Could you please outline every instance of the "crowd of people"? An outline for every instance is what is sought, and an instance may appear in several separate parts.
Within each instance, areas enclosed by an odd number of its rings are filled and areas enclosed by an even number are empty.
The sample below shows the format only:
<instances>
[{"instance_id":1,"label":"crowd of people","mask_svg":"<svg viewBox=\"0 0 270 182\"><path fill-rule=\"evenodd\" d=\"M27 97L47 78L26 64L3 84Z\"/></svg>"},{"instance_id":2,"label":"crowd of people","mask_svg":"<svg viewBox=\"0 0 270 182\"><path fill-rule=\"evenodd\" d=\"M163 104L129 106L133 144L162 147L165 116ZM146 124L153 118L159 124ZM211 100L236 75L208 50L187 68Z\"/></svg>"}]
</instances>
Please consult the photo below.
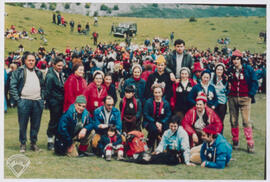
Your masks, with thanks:
<instances>
[{"instance_id":1,"label":"crowd of people","mask_svg":"<svg viewBox=\"0 0 270 182\"><path fill-rule=\"evenodd\" d=\"M5 74L6 86L5 92L8 106L17 106L18 112L20 152L26 152L26 131L29 118L31 123L30 134L30 150L39 151L37 141L43 109L47 107L50 114L50 118L47 130L48 142L48 150L54 150L56 154L72 156L90 156L89 149L95 154L104 158L109 161L115 154L118 160L125 160L128 155L130 161L146 164L164 164L175 165L180 163L192 166L199 164L203 167L218 168L224 168L230 160L232 151L239 149L239 110L242 116L244 136L247 142L247 152L255 153L252 125L250 120L251 104L255 102L256 92L266 92L266 55L226 48L221 50L217 47L212 50L200 50L196 48L185 49L185 41L178 39L174 41L174 50L169 49L168 43L154 39L151 45L147 39L142 46L121 46L117 43L98 43L94 49L89 46L72 49L68 46L62 54L54 49L48 52L41 46L36 53L25 52L20 58L11 52L5 61L6 65ZM227 110L227 104L229 108L229 118L231 125L232 146L223 136L224 120ZM141 143L143 147L134 147L133 142L138 136L143 136L142 129L146 130L147 134L146 141L138 140L137 143Z\"/></svg>"}]
</instances>

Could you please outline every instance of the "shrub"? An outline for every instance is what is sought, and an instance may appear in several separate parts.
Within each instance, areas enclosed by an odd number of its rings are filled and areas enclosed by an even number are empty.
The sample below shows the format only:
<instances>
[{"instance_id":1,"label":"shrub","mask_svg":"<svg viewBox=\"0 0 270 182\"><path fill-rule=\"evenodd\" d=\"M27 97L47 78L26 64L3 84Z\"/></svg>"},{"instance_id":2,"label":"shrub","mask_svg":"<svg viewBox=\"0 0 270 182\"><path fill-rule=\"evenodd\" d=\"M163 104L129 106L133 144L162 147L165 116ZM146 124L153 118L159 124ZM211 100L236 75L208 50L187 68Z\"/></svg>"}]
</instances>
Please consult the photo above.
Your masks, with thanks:
<instances>
[{"instance_id":1,"label":"shrub","mask_svg":"<svg viewBox=\"0 0 270 182\"><path fill-rule=\"evenodd\" d=\"M94 13L94 17L98 16L98 11L95 11Z\"/></svg>"},{"instance_id":2,"label":"shrub","mask_svg":"<svg viewBox=\"0 0 270 182\"><path fill-rule=\"evenodd\" d=\"M158 7L158 4L157 3L153 3L152 6L156 8Z\"/></svg>"},{"instance_id":3,"label":"shrub","mask_svg":"<svg viewBox=\"0 0 270 182\"><path fill-rule=\"evenodd\" d=\"M195 22L198 21L194 18L196 17L190 17L189 22Z\"/></svg>"},{"instance_id":4,"label":"shrub","mask_svg":"<svg viewBox=\"0 0 270 182\"><path fill-rule=\"evenodd\" d=\"M70 4L69 3L65 3L64 7L65 9L69 9L70 8Z\"/></svg>"},{"instance_id":5,"label":"shrub","mask_svg":"<svg viewBox=\"0 0 270 182\"><path fill-rule=\"evenodd\" d=\"M119 10L119 9L118 5L114 5L113 10Z\"/></svg>"},{"instance_id":6,"label":"shrub","mask_svg":"<svg viewBox=\"0 0 270 182\"><path fill-rule=\"evenodd\" d=\"M77 7L78 6L82 3L76 3Z\"/></svg>"},{"instance_id":7,"label":"shrub","mask_svg":"<svg viewBox=\"0 0 270 182\"><path fill-rule=\"evenodd\" d=\"M89 9L90 7L90 3L86 3L85 6L85 8Z\"/></svg>"},{"instance_id":8,"label":"shrub","mask_svg":"<svg viewBox=\"0 0 270 182\"><path fill-rule=\"evenodd\" d=\"M224 30L221 32L228 32L228 30Z\"/></svg>"},{"instance_id":9,"label":"shrub","mask_svg":"<svg viewBox=\"0 0 270 182\"><path fill-rule=\"evenodd\" d=\"M217 29L215 28L211 28L212 31L213 29L213 31Z\"/></svg>"},{"instance_id":10,"label":"shrub","mask_svg":"<svg viewBox=\"0 0 270 182\"><path fill-rule=\"evenodd\" d=\"M40 7L42 9L47 9L47 5L44 3L42 3Z\"/></svg>"},{"instance_id":11,"label":"shrub","mask_svg":"<svg viewBox=\"0 0 270 182\"><path fill-rule=\"evenodd\" d=\"M27 3L27 6L31 8L35 8L35 5L32 3Z\"/></svg>"},{"instance_id":12,"label":"shrub","mask_svg":"<svg viewBox=\"0 0 270 182\"><path fill-rule=\"evenodd\" d=\"M56 8L56 3L50 3L49 8L50 10L54 11Z\"/></svg>"},{"instance_id":13,"label":"shrub","mask_svg":"<svg viewBox=\"0 0 270 182\"><path fill-rule=\"evenodd\" d=\"M111 14L112 13L112 9L110 8L108 8L106 12L108 13L106 14Z\"/></svg>"},{"instance_id":14,"label":"shrub","mask_svg":"<svg viewBox=\"0 0 270 182\"><path fill-rule=\"evenodd\" d=\"M24 17L25 20L30 20L32 19L28 17Z\"/></svg>"},{"instance_id":15,"label":"shrub","mask_svg":"<svg viewBox=\"0 0 270 182\"><path fill-rule=\"evenodd\" d=\"M109 10L108 9L108 7L104 4L102 4L100 8L100 10L105 11Z\"/></svg>"}]
</instances>

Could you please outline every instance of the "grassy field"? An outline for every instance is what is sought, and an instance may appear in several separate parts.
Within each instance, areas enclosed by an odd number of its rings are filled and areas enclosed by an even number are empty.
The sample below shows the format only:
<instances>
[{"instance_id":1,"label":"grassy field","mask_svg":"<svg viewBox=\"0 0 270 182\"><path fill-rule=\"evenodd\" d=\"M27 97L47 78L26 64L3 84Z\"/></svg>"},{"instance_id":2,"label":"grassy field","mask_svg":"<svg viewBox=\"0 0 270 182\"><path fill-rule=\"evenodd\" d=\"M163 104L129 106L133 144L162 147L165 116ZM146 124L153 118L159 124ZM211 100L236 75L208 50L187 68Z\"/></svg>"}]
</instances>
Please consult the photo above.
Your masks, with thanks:
<instances>
[{"instance_id":1,"label":"grassy field","mask_svg":"<svg viewBox=\"0 0 270 182\"><path fill-rule=\"evenodd\" d=\"M112 23L132 21L138 23L138 35L132 39L132 42L142 44L147 37L151 39L156 36L164 38L169 38L170 32L175 32L175 38L181 38L186 41L186 47L197 47L202 50L209 48L213 49L218 39L222 37L230 37L231 41L229 47L236 47L243 51L244 50L249 50L253 52L263 53L266 49L266 45L262 41L258 39L259 32L266 31L266 17L234 17L212 18L197 18L197 22L190 23L188 19L165 19L157 18L153 19L147 18L104 17L99 17L99 27L93 27L93 17L71 14L61 13L68 22L72 19L75 21L75 26L76 28L79 21L84 29L86 22L90 22L91 29L90 32L96 31L100 34L98 41L104 42L117 41L123 41L123 39L116 38L109 34ZM53 47L63 53L67 45L71 46L72 48L84 46L88 44L92 46L93 42L90 35L80 35L76 32L70 33L69 25L66 27L58 26L52 23L52 11L27 8L15 7L6 5L5 10L8 14L5 18L5 29L9 28L13 23L18 31L24 30L29 31L33 25L37 29L41 26L45 31L48 42L46 49L50 51ZM20 40L18 41L5 39L5 56L10 51L14 51L18 49L18 45L23 44L26 50L37 51L38 47L44 43L40 39L40 35L34 35L38 40Z\"/></svg>"},{"instance_id":2,"label":"grassy field","mask_svg":"<svg viewBox=\"0 0 270 182\"><path fill-rule=\"evenodd\" d=\"M31 163L28 169L22 174L21 178L65 178L100 179L183 179L220 179L263 180L265 173L266 129L266 95L256 95L256 103L252 105L252 109L251 118L254 124L254 131L255 147L256 151L255 154L248 154L246 151L246 144L241 125L240 140L240 150L232 152L232 160L231 160L228 167L223 170L209 169L203 169L199 166L194 167L190 167L182 165L173 166L159 165L142 165L124 162L115 161L107 162L103 159L94 156L85 158L77 158L61 157L57 156L51 151L46 151L47 141L46 131L49 118L49 114L48 110L44 110L39 135L38 145L41 147L42 151L38 153L29 151L29 144L27 147L27 152L24 154L30 159ZM9 109L5 115L4 126L4 143L4 156L5 162L11 155L19 153L19 143L18 139L19 133L16 109ZM229 115L227 113L225 120L225 125L224 136L231 142L229 119ZM16 178L5 164L4 171L5 178Z\"/></svg>"}]
</instances>

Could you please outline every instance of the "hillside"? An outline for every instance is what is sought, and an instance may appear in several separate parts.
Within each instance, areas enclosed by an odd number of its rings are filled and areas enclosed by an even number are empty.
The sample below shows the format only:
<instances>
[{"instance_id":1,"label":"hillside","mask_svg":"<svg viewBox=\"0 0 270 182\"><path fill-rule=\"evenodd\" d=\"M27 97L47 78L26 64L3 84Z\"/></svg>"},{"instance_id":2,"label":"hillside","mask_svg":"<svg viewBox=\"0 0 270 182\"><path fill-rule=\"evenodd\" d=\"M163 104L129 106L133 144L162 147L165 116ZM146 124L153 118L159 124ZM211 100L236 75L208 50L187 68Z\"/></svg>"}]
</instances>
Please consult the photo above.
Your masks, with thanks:
<instances>
[{"instance_id":1,"label":"hillside","mask_svg":"<svg viewBox=\"0 0 270 182\"><path fill-rule=\"evenodd\" d=\"M202 49L213 48L216 44L218 38L225 37L230 37L231 41L230 47L236 47L242 50L248 50L261 53L266 50L266 46L258 37L259 32L266 31L266 17L233 17L197 18L197 22L189 22L188 18L179 19L147 18L119 17L99 17L99 27L93 27L93 17L74 14L61 13L68 22L72 19L75 21L75 28L78 22L80 22L84 28L86 22L90 22L91 32L96 31L100 34L98 41L104 42L117 41L123 41L123 39L116 38L109 34L113 22L117 23L125 21L132 21L138 23L138 35L132 39L132 43L142 44L146 38L152 38L157 36L168 39L170 32L175 31L175 38L183 38L186 42L186 47L190 47L194 46ZM69 44L72 48L84 46L89 43L92 47L93 42L90 35L86 36L77 34L76 32L70 33L69 27L58 26L52 23L52 11L18 7L6 5L5 10L8 16L5 16L5 29L9 28L13 23L18 31L24 30L29 31L33 25L37 28L41 26L45 31L48 44L44 47L48 50L55 48L59 51L64 51L65 47ZM43 42L38 35L34 35L38 40L21 40L17 41L13 40L5 39L5 54L7 55L8 52L17 50L19 44L24 44L25 50L36 51Z\"/></svg>"},{"instance_id":2,"label":"hillside","mask_svg":"<svg viewBox=\"0 0 270 182\"><path fill-rule=\"evenodd\" d=\"M228 16L226 17L239 16L266 16L266 6L229 6L221 5L217 6L213 5L204 5L172 3L158 3L160 4L154 3L102 3L9 3L14 5L39 9L44 9L58 11L66 13L80 14L83 15L92 16L96 13L100 16L112 16L131 17L154 18L187 18L193 16L197 18L204 17L221 17Z\"/></svg>"}]
</instances>

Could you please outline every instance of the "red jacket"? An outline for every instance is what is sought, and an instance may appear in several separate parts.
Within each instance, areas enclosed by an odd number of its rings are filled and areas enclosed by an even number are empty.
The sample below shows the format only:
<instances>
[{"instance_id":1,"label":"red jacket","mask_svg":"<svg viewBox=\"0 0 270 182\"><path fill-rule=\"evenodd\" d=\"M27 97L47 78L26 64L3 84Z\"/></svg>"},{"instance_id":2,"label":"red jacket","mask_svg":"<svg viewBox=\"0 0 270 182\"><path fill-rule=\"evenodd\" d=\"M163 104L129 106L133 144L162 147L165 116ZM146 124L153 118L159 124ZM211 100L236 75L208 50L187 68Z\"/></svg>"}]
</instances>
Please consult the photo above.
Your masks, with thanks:
<instances>
[{"instance_id":1,"label":"red jacket","mask_svg":"<svg viewBox=\"0 0 270 182\"><path fill-rule=\"evenodd\" d=\"M153 71L149 70L151 71L147 70L145 71L141 74L141 78L146 81L147 81L147 80L149 76L149 75L153 73Z\"/></svg>"},{"instance_id":2,"label":"red jacket","mask_svg":"<svg viewBox=\"0 0 270 182\"><path fill-rule=\"evenodd\" d=\"M193 107L186 113L184 119L183 117L182 123L181 121L183 127L190 137L190 146L194 145L193 144L192 138L192 134L196 133L196 132L193 126L196 120L196 115L197 115L196 111L196 107ZM220 119L216 113L212 109L207 106L206 105L205 111L208 117L208 122L211 123L215 124L216 127L219 134L222 130L222 123Z\"/></svg>"},{"instance_id":3,"label":"red jacket","mask_svg":"<svg viewBox=\"0 0 270 182\"><path fill-rule=\"evenodd\" d=\"M87 104L86 109L90 112L91 116L93 116L94 110L99 107L103 105L104 105L103 99L107 96L107 90L105 86L103 85L101 85L101 89L99 93L96 85L93 81L92 83L90 83L84 91L83 94L85 95L87 102ZM98 105L96 107L94 104L96 101Z\"/></svg>"},{"instance_id":4,"label":"red jacket","mask_svg":"<svg viewBox=\"0 0 270 182\"><path fill-rule=\"evenodd\" d=\"M73 74L71 74L66 81L64 85L64 102L63 111L65 112L68 110L69 106L75 102L77 96L83 94L84 89L87 87L87 83L85 79L81 77L78 77Z\"/></svg>"}]
</instances>

